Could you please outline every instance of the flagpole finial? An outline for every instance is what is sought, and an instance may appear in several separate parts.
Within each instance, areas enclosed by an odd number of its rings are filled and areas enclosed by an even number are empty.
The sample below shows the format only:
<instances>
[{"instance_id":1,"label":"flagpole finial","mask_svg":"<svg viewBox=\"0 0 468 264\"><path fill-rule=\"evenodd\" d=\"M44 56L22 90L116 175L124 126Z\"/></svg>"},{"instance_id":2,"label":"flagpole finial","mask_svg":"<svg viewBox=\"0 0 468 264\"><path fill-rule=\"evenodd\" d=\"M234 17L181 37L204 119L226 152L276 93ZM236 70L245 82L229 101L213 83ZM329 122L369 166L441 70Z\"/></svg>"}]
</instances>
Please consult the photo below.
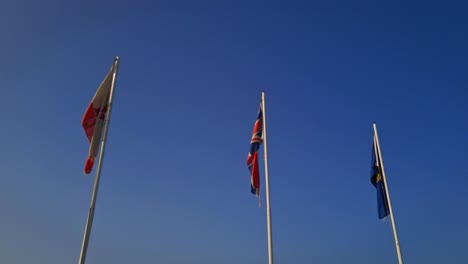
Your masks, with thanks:
<instances>
[{"instance_id":1,"label":"flagpole finial","mask_svg":"<svg viewBox=\"0 0 468 264\"><path fill-rule=\"evenodd\" d=\"M115 60L119 60L120 58L121 57L117 56L116 55Z\"/></svg>"}]
</instances>

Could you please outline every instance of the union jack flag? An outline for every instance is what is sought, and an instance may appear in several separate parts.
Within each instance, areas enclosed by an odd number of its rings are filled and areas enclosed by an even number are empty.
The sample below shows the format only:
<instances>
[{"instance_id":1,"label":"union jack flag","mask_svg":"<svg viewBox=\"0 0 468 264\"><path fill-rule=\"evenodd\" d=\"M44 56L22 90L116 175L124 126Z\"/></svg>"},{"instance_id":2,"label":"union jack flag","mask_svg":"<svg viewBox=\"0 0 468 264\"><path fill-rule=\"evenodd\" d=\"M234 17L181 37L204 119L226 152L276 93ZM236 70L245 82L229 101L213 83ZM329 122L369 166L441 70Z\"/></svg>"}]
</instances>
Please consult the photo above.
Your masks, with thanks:
<instances>
[{"instance_id":1,"label":"union jack flag","mask_svg":"<svg viewBox=\"0 0 468 264\"><path fill-rule=\"evenodd\" d=\"M247 160L247 165L250 171L251 175L251 191L254 195L259 196L260 194L260 180L258 160L258 152L259 148L263 141L262 137L263 125L263 117L262 106L260 106L257 119L255 123L251 140L250 145L250 149Z\"/></svg>"}]
</instances>

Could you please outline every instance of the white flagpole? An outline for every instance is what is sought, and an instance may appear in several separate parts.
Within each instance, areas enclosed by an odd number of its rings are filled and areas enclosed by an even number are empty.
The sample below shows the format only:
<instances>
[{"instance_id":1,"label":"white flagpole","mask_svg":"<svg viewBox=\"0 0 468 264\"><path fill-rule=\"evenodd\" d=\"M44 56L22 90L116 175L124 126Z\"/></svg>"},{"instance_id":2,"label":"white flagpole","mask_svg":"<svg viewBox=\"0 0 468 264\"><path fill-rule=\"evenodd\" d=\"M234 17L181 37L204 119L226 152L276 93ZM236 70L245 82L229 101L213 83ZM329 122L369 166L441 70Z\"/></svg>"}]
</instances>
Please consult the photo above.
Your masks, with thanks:
<instances>
[{"instance_id":1,"label":"white flagpole","mask_svg":"<svg viewBox=\"0 0 468 264\"><path fill-rule=\"evenodd\" d=\"M373 123L374 133L374 143L376 147L376 150L379 161L378 161L381 167L382 175L387 199L389 208L389 212L393 231L399 263L399 264L403 264L403 259L399 241L397 229L394 217L390 196L388 185L385 172L383 161L378 135L376 123Z\"/></svg>"},{"instance_id":2,"label":"white flagpole","mask_svg":"<svg viewBox=\"0 0 468 264\"><path fill-rule=\"evenodd\" d=\"M93 220L100 179L106 144L111 115L113 99L119 63L119 57L116 57L113 66L113 73L110 92L109 100L109 104L103 133L104 133L100 148L99 159L94 184L90 207L86 226L79 259L79 264L84 264L86 258L89 239L92 227Z\"/></svg>"},{"instance_id":3,"label":"white flagpole","mask_svg":"<svg viewBox=\"0 0 468 264\"><path fill-rule=\"evenodd\" d=\"M268 155L267 138L266 119L265 95L266 93L262 92L262 96L263 128L263 137L264 151L265 173L266 196L267 212L267 217L268 239L268 248L269 264L273 264L273 251L272 234L271 211L270 195L269 182L269 178Z\"/></svg>"}]
</instances>

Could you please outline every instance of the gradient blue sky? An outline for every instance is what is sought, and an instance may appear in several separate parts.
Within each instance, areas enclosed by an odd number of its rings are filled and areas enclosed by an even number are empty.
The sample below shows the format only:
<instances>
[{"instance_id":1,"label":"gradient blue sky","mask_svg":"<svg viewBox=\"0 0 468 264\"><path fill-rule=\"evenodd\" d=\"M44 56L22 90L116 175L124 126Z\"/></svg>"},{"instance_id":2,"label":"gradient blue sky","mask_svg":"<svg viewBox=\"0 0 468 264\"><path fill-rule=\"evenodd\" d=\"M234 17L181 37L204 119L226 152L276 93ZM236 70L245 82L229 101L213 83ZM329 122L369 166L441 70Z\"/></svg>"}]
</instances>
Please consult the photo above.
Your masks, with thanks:
<instances>
[{"instance_id":1,"label":"gradient blue sky","mask_svg":"<svg viewBox=\"0 0 468 264\"><path fill-rule=\"evenodd\" d=\"M264 1L56 1L5 1L0 4L0 110L2 119L0 162L0 263L77 263L90 200L94 176L83 176L82 171L89 146L80 122L87 105L117 55L122 58L99 195L87 263L159 263L172 264L201 263L208 264L267 263L266 214L250 191L249 174L245 163L262 90L267 93L274 248L276 263L389 264L397 262L390 223L377 219L375 191L369 180L373 120L378 123L382 148L404 256L408 263L468 263L468 225L468 194L465 187L468 183L468 104L468 34L468 1ZM264 185L262 165L262 193Z\"/></svg>"}]
</instances>

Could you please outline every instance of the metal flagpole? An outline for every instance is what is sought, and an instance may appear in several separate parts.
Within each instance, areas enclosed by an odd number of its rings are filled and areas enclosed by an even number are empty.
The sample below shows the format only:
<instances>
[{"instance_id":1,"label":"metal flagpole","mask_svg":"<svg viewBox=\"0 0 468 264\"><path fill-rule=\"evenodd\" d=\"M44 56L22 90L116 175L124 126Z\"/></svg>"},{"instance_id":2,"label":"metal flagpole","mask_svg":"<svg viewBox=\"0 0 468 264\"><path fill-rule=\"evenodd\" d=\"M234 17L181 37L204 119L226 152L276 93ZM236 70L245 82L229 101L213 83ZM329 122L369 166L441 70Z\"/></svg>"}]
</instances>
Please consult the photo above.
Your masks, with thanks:
<instances>
[{"instance_id":1,"label":"metal flagpole","mask_svg":"<svg viewBox=\"0 0 468 264\"><path fill-rule=\"evenodd\" d=\"M267 138L266 121L266 117L265 98L265 94L266 93L262 92L262 96L263 128L263 137L264 151L265 173L266 196L267 212L267 217L268 239L268 248L269 264L273 264L273 251L272 234L271 211L270 195L269 184L269 178L268 155Z\"/></svg>"},{"instance_id":2,"label":"metal flagpole","mask_svg":"<svg viewBox=\"0 0 468 264\"><path fill-rule=\"evenodd\" d=\"M103 161L108 132L111 116L112 107L114 92L116 81L119 63L119 57L116 57L113 66L113 73L110 92L108 110L103 133L104 133L103 138L101 142L101 146L99 156L99 160L96 173L90 207L86 226L81 250L79 260L79 264L84 264L86 259L88 244L92 226L94 215L95 208L99 185Z\"/></svg>"},{"instance_id":3,"label":"metal flagpole","mask_svg":"<svg viewBox=\"0 0 468 264\"><path fill-rule=\"evenodd\" d=\"M376 150L381 168L385 189L386 194L389 208L390 217L392 225L395 242L396 246L399 263L399 264L403 264L403 259L399 241L397 229L394 217L393 210L391 202L389 190L387 182L386 177L383 161L378 135L376 123L373 123L374 133L374 143L376 146L377 150Z\"/></svg>"}]
</instances>

